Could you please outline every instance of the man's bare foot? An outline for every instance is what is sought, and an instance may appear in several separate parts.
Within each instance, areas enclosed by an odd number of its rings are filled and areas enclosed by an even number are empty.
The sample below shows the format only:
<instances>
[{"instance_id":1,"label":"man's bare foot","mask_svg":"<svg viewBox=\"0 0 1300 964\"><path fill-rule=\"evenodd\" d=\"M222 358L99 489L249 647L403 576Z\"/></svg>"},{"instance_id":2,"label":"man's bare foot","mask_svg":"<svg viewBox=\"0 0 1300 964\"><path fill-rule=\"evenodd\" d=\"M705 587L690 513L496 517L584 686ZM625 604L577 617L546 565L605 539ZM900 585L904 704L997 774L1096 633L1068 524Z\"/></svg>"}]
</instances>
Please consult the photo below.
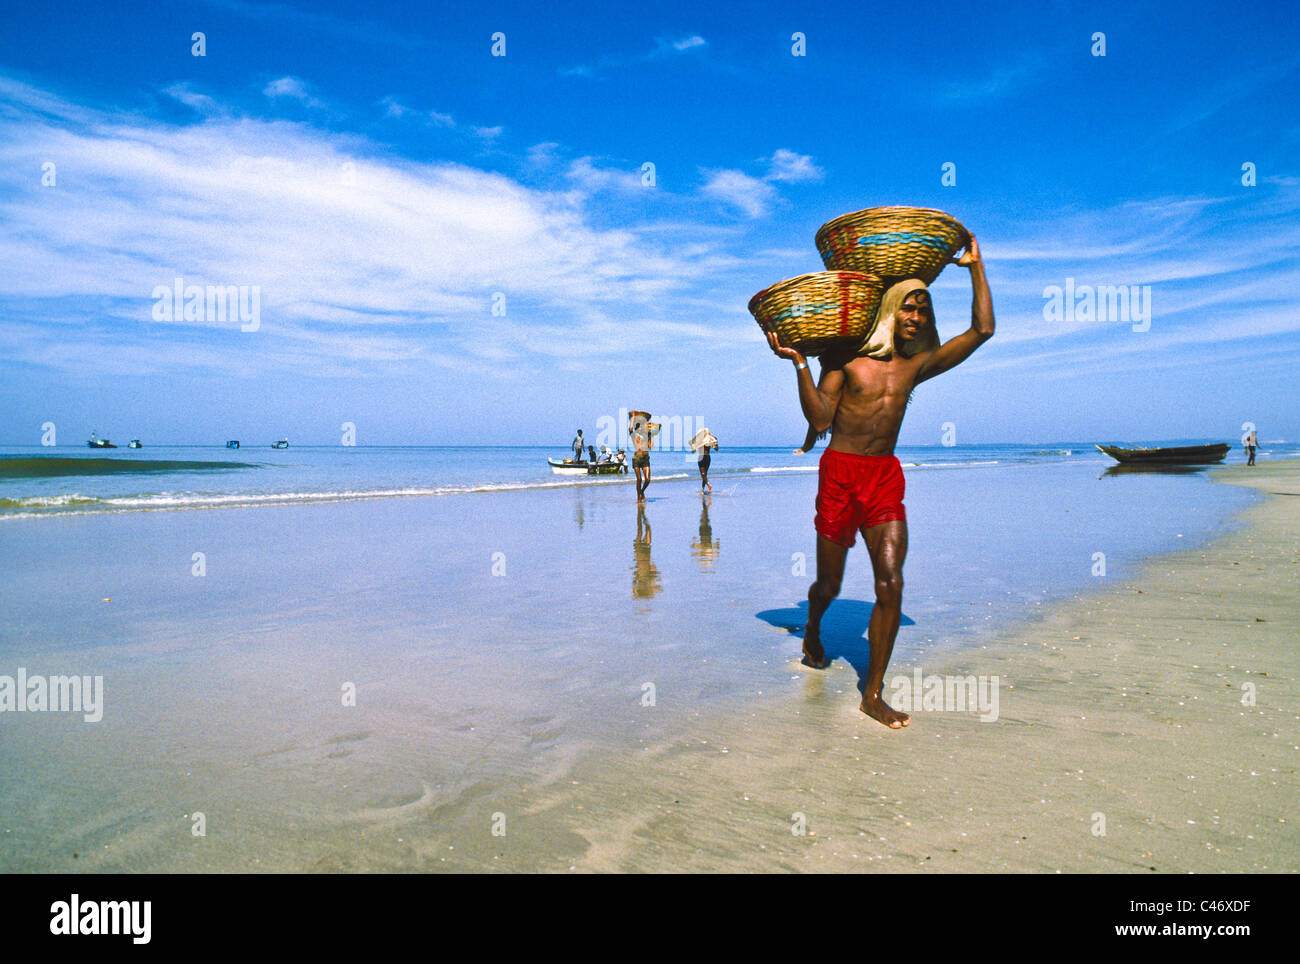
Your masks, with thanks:
<instances>
[{"instance_id":1,"label":"man's bare foot","mask_svg":"<svg viewBox=\"0 0 1300 964\"><path fill-rule=\"evenodd\" d=\"M870 717L893 729L901 728L910 724L910 717L905 713L895 710L886 703L878 695L873 698L864 697L860 706L860 710Z\"/></svg>"},{"instance_id":2,"label":"man's bare foot","mask_svg":"<svg viewBox=\"0 0 1300 964\"><path fill-rule=\"evenodd\" d=\"M825 669L828 665L822 644L820 642L818 629L806 627L803 643L803 656L800 663L815 669Z\"/></svg>"}]
</instances>

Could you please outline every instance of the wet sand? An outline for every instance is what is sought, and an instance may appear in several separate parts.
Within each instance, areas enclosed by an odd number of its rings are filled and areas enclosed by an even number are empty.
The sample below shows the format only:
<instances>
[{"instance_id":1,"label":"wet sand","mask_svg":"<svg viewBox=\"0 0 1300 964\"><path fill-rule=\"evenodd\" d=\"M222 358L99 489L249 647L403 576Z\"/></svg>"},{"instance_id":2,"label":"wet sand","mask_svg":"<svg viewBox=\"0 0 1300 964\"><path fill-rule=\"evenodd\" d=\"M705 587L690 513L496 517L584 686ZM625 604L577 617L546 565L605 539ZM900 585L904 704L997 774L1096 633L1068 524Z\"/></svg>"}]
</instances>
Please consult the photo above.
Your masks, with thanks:
<instances>
[{"instance_id":1,"label":"wet sand","mask_svg":"<svg viewBox=\"0 0 1300 964\"><path fill-rule=\"evenodd\" d=\"M1300 867L1296 796L1300 735L1296 682L1300 671L1300 460L1214 470L1217 482L1254 487L1269 497L1240 515L1243 528L1206 548L1158 557L1141 575L1094 595L1054 607L1044 616L971 653L925 667L925 672L1000 676L1000 716L994 723L960 712L914 712L912 726L897 733L865 720L856 709L855 674L841 662L824 674L804 671L798 694L720 725L713 720L685 738L646 747L624 766L583 773L587 787L555 795L543 812L567 815L592 846L579 866L598 871L871 871L1162 873L1211 872L1296 872ZM581 804L593 816L579 822L572 811ZM1254 687L1254 705L1242 704L1246 686Z\"/></svg>"},{"instance_id":2,"label":"wet sand","mask_svg":"<svg viewBox=\"0 0 1300 964\"><path fill-rule=\"evenodd\" d=\"M1208 546L1157 557L1141 569L1040 608L1001 583L987 592L1010 611L1042 613L1034 620L989 627L959 648L919 638L950 621L920 602L952 576L934 536L919 539L908 584L917 618L887 675L969 674L1000 679L997 720L962 711L914 711L911 728L891 732L857 712L866 606L848 591L827 616L842 621L827 672L799 668L798 610L765 612L770 601L797 599L808 579L791 575L791 550L805 549L810 478L756 482L703 508L689 486L652 488L643 526L629 490L495 496L70 519L0 532L11 568L1 671L104 673L106 714L96 725L58 714L7 714L0 721L0 869L12 871L916 871L1254 872L1300 870L1294 799L1300 727L1296 707L1300 461L1214 471L1219 482L1253 486L1268 496L1242 512L1237 530ZM914 502L922 526L942 499L918 477ZM195 578L190 558L205 551L207 575ZM1243 705L1243 683L1254 685L1256 705ZM340 696L355 683L355 706Z\"/></svg>"}]
</instances>

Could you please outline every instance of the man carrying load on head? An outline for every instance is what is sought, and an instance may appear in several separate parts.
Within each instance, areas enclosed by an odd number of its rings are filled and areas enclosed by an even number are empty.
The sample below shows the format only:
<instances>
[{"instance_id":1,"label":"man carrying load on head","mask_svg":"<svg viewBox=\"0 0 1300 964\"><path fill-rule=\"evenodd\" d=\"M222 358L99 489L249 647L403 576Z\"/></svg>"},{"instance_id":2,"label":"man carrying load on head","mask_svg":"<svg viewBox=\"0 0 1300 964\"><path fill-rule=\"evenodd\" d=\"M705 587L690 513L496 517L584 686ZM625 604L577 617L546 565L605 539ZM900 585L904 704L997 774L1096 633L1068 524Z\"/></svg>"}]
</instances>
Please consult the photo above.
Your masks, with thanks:
<instances>
[{"instance_id":1,"label":"man carrying load on head","mask_svg":"<svg viewBox=\"0 0 1300 964\"><path fill-rule=\"evenodd\" d=\"M651 480L649 451L653 444L648 414L640 412L629 412L629 434L632 440L634 449L632 464L636 478L637 503L646 502L645 492Z\"/></svg>"},{"instance_id":2,"label":"man carrying load on head","mask_svg":"<svg viewBox=\"0 0 1300 964\"><path fill-rule=\"evenodd\" d=\"M795 362L801 407L813 431L831 430L831 441L820 462L815 524L817 532L817 578L809 590L809 614L803 642L804 664L820 669L827 665L819 627L826 608L839 592L848 549L854 544L856 532L861 531L873 565L876 598L868 629L870 655L861 711L893 729L908 725L909 717L887 705L882 698L883 681L901 619L902 572L908 544L902 468L893 453L912 388L962 362L995 332L992 302L977 242L972 235L964 254L951 262L970 269L973 291L971 328L940 346L928 289L916 278L893 285L884 293L876 324L858 351L823 356L820 383L814 384L802 353L781 345L775 332L767 334L770 346L777 355Z\"/></svg>"}]
</instances>

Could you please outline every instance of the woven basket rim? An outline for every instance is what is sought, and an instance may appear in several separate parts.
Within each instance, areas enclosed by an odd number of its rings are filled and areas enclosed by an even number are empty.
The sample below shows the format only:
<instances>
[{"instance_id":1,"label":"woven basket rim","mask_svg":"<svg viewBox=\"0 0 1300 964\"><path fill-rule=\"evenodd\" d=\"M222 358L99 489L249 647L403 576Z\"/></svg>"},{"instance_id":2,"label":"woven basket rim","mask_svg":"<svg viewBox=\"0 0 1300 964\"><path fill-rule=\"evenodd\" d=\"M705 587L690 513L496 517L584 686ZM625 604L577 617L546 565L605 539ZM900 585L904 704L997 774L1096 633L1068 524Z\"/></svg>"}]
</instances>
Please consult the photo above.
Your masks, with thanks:
<instances>
[{"instance_id":1,"label":"woven basket rim","mask_svg":"<svg viewBox=\"0 0 1300 964\"><path fill-rule=\"evenodd\" d=\"M917 207L902 205L892 205L868 208L840 215L825 223L817 230L814 242L820 251L822 247L821 241L829 232L868 215L879 216L899 212L906 212L910 215L918 216L922 215L948 222L958 229L960 238L969 238L970 232L960 220L947 212L938 209Z\"/></svg>"}]
</instances>

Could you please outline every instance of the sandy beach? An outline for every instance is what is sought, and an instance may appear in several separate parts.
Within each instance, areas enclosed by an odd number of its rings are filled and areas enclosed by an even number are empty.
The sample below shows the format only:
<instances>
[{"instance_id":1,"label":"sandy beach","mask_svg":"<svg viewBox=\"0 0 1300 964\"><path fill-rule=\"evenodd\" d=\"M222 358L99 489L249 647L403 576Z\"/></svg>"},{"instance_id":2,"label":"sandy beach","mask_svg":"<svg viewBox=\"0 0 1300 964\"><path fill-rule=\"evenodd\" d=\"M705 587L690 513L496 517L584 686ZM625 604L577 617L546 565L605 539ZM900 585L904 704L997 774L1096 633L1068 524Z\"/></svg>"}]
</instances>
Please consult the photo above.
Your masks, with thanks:
<instances>
[{"instance_id":1,"label":"sandy beach","mask_svg":"<svg viewBox=\"0 0 1300 964\"><path fill-rule=\"evenodd\" d=\"M927 673L999 675L1002 715L992 724L965 713L915 713L912 727L897 733L866 724L853 706L855 675L841 662L824 674L806 673L795 694L768 712L735 718L722 728L702 727L692 737L646 748L626 769L588 775L588 790L561 794L552 807L603 812L584 834L593 844L580 865L597 870L1052 872L1117 873L1296 872L1300 867L1295 795L1300 723L1295 696L1300 666L1296 631L1300 621L1300 461L1214 469L1216 482L1255 488L1269 497L1241 514L1242 529L1203 549L1159 557L1136 578L1063 606L968 656L925 667ZM635 813L620 805L632 774L646 794ZM1243 686L1254 686L1254 705L1243 705ZM804 815L805 836L795 836L796 814Z\"/></svg>"},{"instance_id":2,"label":"sandy beach","mask_svg":"<svg viewBox=\"0 0 1300 964\"><path fill-rule=\"evenodd\" d=\"M799 600L808 579L791 575L791 549L806 548L810 512L788 508L811 497L814 475L749 482L703 506L689 482L659 484L642 514L622 487L238 510L141 513L13 523L0 530L0 555L10 566L3 671L103 673L106 690L104 720L90 725L68 714L5 714L0 752L0 868L11 871L743 871L1282 872L1300 869L1293 791L1300 730L1295 703L1300 460L1212 470L1215 481L1261 492L1224 535L1205 545L1159 556L1041 605L991 579L973 549L945 547L935 527L946 486L1008 485L1009 474L916 473L908 504L917 519L903 634L886 680L933 675L998 679L997 715L913 708L913 726L893 733L860 715L856 690L867 607L857 582L828 613L828 671L799 668ZM968 633L962 646L942 645L941 631L971 606L943 601L966 564L973 588L1035 617ZM1104 505L1144 491L1145 479L1095 480ZM1087 560L1088 525L1062 550ZM189 559L205 550L207 574L196 579ZM1034 484L1030 469L1015 470L1018 490ZM862 549L848 579L862 580ZM1198 481L1213 496L1239 494Z\"/></svg>"}]
</instances>

